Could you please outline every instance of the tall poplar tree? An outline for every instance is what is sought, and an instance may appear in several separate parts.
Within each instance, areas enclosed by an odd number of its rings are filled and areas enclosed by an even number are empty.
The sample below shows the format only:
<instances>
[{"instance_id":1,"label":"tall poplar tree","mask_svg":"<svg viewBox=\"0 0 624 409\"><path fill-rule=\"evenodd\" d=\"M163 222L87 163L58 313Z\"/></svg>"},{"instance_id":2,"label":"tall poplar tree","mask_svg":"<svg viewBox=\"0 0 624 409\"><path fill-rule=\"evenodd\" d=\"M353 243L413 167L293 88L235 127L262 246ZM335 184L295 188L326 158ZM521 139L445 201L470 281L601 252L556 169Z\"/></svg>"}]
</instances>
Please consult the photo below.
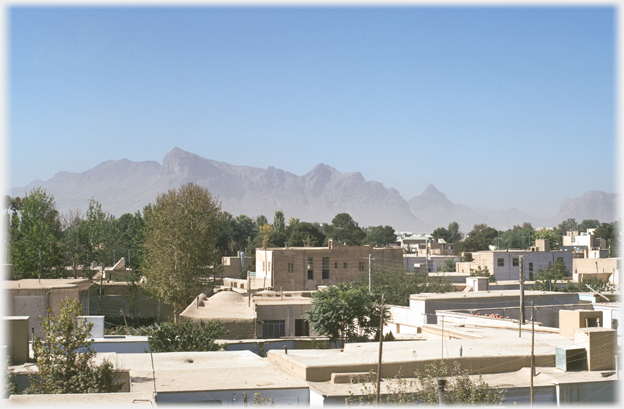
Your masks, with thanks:
<instances>
[{"instance_id":1,"label":"tall poplar tree","mask_svg":"<svg viewBox=\"0 0 624 409\"><path fill-rule=\"evenodd\" d=\"M54 197L41 188L34 188L22 200L21 205L11 222L10 247L9 254L10 262L14 265L16 278L35 278L39 276L46 278L50 278L64 275L62 251L60 246L61 232L61 224L58 211L55 206Z\"/></svg>"},{"instance_id":2,"label":"tall poplar tree","mask_svg":"<svg viewBox=\"0 0 624 409\"><path fill-rule=\"evenodd\" d=\"M208 190L193 183L189 183L177 189L172 189L158 196L154 204L145 208L144 220L145 224L144 237L145 255L143 261L142 271L146 279L144 288L155 297L173 305L174 313L174 320L177 326L180 313L202 289L200 278L209 276L208 267L212 265L216 256L214 251L219 223L220 204Z\"/></svg>"}]
</instances>

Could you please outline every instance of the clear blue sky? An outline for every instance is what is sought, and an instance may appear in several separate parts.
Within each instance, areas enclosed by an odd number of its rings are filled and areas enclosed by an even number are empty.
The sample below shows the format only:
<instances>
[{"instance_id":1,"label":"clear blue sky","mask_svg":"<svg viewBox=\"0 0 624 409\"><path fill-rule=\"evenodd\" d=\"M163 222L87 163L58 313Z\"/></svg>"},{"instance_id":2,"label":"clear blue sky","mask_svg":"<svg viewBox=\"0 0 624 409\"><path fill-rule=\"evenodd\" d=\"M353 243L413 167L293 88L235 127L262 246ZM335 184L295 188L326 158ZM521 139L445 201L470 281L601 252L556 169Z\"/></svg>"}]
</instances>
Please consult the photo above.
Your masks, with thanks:
<instances>
[{"instance_id":1,"label":"clear blue sky","mask_svg":"<svg viewBox=\"0 0 624 409\"><path fill-rule=\"evenodd\" d=\"M163 7L28 7L7 8L8 102L10 175L6 187L23 186L36 179L48 180L58 171L83 172L106 160L160 161L175 146L213 160L264 168L273 166L302 176L320 162L344 172L360 171L366 178L397 189L407 201L432 183L453 202L499 209L515 207L534 215L553 216L563 199L578 197L588 190L615 191L616 8L610 7L348 7L344 8L214 7L167 8Z\"/></svg>"}]
</instances>

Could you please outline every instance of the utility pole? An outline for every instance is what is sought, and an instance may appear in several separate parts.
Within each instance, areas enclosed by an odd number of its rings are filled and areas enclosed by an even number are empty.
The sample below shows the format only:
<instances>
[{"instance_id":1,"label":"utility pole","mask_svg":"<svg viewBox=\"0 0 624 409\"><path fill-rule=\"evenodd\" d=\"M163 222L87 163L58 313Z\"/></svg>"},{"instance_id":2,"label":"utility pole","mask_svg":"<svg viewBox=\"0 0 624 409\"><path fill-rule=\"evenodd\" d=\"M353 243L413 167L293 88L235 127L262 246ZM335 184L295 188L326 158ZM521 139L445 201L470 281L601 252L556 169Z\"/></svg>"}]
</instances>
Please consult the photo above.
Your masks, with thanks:
<instances>
[{"instance_id":1,"label":"utility pole","mask_svg":"<svg viewBox=\"0 0 624 409\"><path fill-rule=\"evenodd\" d=\"M372 291L372 254L369 254L368 260L369 262L368 275L369 273L369 293L373 292Z\"/></svg>"},{"instance_id":2,"label":"utility pole","mask_svg":"<svg viewBox=\"0 0 624 409\"><path fill-rule=\"evenodd\" d=\"M530 393L530 401L531 407L533 404L534 396L533 379L535 371L534 342L534 325L535 321L534 316L534 303L535 302L531 301L531 315L532 329L531 364L531 370Z\"/></svg>"},{"instance_id":3,"label":"utility pole","mask_svg":"<svg viewBox=\"0 0 624 409\"><path fill-rule=\"evenodd\" d=\"M520 274L519 279L520 277L520 300L519 323L519 337L521 337L522 324L523 324L525 320L524 307L524 256L519 256Z\"/></svg>"},{"instance_id":4,"label":"utility pole","mask_svg":"<svg viewBox=\"0 0 624 409\"><path fill-rule=\"evenodd\" d=\"M379 338L379 347L378 366L377 370L376 391L376 405L380 405L380 392L381 370L382 355L383 335L383 328L384 306L384 294L382 294L381 302L380 315Z\"/></svg>"}]
</instances>

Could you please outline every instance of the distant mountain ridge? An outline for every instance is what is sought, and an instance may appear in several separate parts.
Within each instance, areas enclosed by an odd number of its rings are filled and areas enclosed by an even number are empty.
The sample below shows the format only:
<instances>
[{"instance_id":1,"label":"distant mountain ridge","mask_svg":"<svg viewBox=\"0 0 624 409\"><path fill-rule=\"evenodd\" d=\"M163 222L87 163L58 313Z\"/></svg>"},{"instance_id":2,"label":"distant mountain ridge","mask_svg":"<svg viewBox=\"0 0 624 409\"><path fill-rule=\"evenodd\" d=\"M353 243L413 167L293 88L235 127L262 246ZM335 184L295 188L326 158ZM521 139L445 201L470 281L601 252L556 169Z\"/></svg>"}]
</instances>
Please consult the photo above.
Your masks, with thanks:
<instances>
[{"instance_id":1,"label":"distant mountain ridge","mask_svg":"<svg viewBox=\"0 0 624 409\"><path fill-rule=\"evenodd\" d=\"M245 214L252 217L262 214L271 220L275 210L283 210L287 218L295 217L305 221L330 222L337 213L347 212L362 226L389 225L400 231L412 231L416 233L429 233L437 227L446 227L451 221L457 221L464 232L469 232L474 224L481 223L500 229L527 221L537 226L555 225L571 216L579 220L593 218L602 222L615 220L615 194L591 191L581 197L563 202L557 215L542 221L517 209L498 211L452 203L445 195L430 184L421 194L406 201L396 189L384 187L382 183L365 180L360 172L342 173L330 166L321 163L304 175L300 176L272 167L266 169L233 165L204 158L176 147L166 155L161 164L154 161L134 162L126 159L106 161L83 173L60 172L47 181L35 180L26 186L13 188L7 193L12 196L22 196L35 187L42 187L54 195L59 212L64 213L76 208L85 209L91 196L99 201L105 210L117 216L126 213L133 213L154 201L158 194L191 181L209 189L222 203L222 209L234 215Z\"/></svg>"}]
</instances>

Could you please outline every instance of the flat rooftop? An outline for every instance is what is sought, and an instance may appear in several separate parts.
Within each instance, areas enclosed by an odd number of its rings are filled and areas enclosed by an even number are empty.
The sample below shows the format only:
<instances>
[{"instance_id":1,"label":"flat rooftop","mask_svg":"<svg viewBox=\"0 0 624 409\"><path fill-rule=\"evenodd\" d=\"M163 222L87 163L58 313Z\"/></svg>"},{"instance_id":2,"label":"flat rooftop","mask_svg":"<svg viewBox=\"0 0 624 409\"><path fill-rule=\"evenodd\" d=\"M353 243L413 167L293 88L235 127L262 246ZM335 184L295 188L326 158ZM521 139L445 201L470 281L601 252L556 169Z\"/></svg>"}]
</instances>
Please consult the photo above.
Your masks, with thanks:
<instances>
[{"instance_id":1,"label":"flat rooftop","mask_svg":"<svg viewBox=\"0 0 624 409\"><path fill-rule=\"evenodd\" d=\"M4 288L8 290L39 290L73 288L84 285L91 285L91 280L84 278L70 278L66 279L31 279L9 280L3 280Z\"/></svg>"},{"instance_id":2,"label":"flat rooftop","mask_svg":"<svg viewBox=\"0 0 624 409\"><path fill-rule=\"evenodd\" d=\"M594 382L609 380L616 380L616 374L609 377L603 377L601 371L572 371L566 372L555 367L536 367L536 374L533 378L534 387L552 386L559 383ZM493 374L482 374L481 379L491 387L503 389L508 388L530 388L530 368L526 367L516 371ZM364 395L368 395L363 389L363 384L337 383L332 383L330 380L325 382L309 382L310 389L326 397L348 397L352 392L354 396ZM380 390L381 394L387 394L391 385L395 391L398 381L384 378L380 383ZM479 375L471 375L470 378L474 380L479 380ZM506 404L513 404L513 397Z\"/></svg>"},{"instance_id":3,"label":"flat rooftop","mask_svg":"<svg viewBox=\"0 0 624 409\"><path fill-rule=\"evenodd\" d=\"M31 406L50 405L74 406L83 408L88 406L90 407L97 406L108 407L111 405L138 405L150 407L155 406L155 400L152 393L124 392L118 393L101 393L79 394L62 394L40 395L11 395L7 402L11 405L27 405Z\"/></svg>"},{"instance_id":4,"label":"flat rooftop","mask_svg":"<svg viewBox=\"0 0 624 409\"><path fill-rule=\"evenodd\" d=\"M133 392L150 393L154 391L154 378L157 392L190 392L241 389L272 389L307 388L307 383L303 380L286 372L268 360L262 358L250 351L213 351L211 352L191 352L153 353L154 377L152 374L152 361L149 353L123 354L107 353L97 354L96 361L100 362L104 359L108 359L121 369L129 369Z\"/></svg>"},{"instance_id":5,"label":"flat rooftop","mask_svg":"<svg viewBox=\"0 0 624 409\"><path fill-rule=\"evenodd\" d=\"M393 371L391 363L396 368L419 367L432 360L460 358L460 347L462 360L469 363L475 371L488 372L504 371L509 365L519 367L521 362L527 361L531 353L531 332L523 329L521 338L517 329L510 329L475 327L462 327L457 325L445 324L445 338L443 342L440 336L428 335L428 340L383 342L383 360L389 372ZM289 350L287 354L279 350L270 350L267 355L272 360L308 381L326 381L334 373L368 372L377 368L379 344L375 342L366 343L348 343L343 350ZM535 332L535 354L538 359L553 360L553 366L556 347L572 345L574 340L554 333ZM382 372L383 376L395 376L387 373ZM438 324L428 327L441 328Z\"/></svg>"},{"instance_id":6,"label":"flat rooftop","mask_svg":"<svg viewBox=\"0 0 624 409\"><path fill-rule=\"evenodd\" d=\"M470 292L457 292L435 293L423 293L410 295L410 300L431 300L438 299L442 300L447 299L476 298L508 297L520 297L520 290L514 290L493 290ZM525 297L552 296L568 296L577 293L554 292L544 291L524 290Z\"/></svg>"}]
</instances>

